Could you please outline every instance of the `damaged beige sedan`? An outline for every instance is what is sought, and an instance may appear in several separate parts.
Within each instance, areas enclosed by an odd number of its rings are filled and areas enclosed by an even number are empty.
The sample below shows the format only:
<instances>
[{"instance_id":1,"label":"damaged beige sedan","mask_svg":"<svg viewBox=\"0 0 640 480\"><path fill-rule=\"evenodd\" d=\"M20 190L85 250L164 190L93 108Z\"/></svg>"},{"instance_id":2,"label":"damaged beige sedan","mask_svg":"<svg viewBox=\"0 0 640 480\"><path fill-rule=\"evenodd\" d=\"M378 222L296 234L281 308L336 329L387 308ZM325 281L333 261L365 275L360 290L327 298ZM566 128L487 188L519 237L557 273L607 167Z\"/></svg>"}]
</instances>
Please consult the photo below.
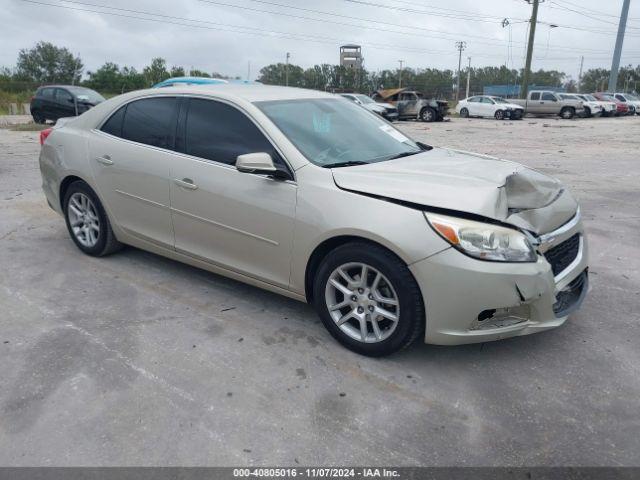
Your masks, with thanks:
<instances>
[{"instance_id":1,"label":"damaged beige sedan","mask_svg":"<svg viewBox=\"0 0 640 480\"><path fill-rule=\"evenodd\" d=\"M303 301L312 302L329 332L342 344L358 353L374 356L390 354L421 338L427 343L447 345L489 341L533 333L560 326L581 303L588 289L587 247L577 202L559 182L515 163L464 152L432 147L412 140L384 120L342 98L320 92L279 87L222 85L177 87L134 92L108 100L79 117L61 120L55 128L42 132L40 164L48 204L64 217L72 240L85 253L96 256L109 254L128 244Z\"/></svg>"}]
</instances>

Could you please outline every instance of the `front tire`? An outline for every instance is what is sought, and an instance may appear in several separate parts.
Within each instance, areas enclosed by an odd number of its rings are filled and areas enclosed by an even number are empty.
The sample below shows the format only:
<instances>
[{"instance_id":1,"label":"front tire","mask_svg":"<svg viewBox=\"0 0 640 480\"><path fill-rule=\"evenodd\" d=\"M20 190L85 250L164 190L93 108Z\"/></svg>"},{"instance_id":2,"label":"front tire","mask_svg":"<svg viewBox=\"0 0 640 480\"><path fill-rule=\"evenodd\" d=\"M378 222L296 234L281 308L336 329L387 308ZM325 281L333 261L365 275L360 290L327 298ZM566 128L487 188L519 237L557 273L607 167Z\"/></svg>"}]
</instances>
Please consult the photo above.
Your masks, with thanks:
<instances>
[{"instance_id":1,"label":"front tire","mask_svg":"<svg viewBox=\"0 0 640 480\"><path fill-rule=\"evenodd\" d=\"M332 336L345 347L359 354L375 357L388 355L411 345L425 329L424 306L420 290L410 271L402 260L389 251L379 246L363 242L354 242L340 246L327 255L318 269L314 282L314 305L324 325Z\"/></svg>"},{"instance_id":2,"label":"front tire","mask_svg":"<svg viewBox=\"0 0 640 480\"><path fill-rule=\"evenodd\" d=\"M432 107L426 107L421 110L420 115L420 119L421 121L430 123L435 121L437 116L435 111Z\"/></svg>"},{"instance_id":3,"label":"front tire","mask_svg":"<svg viewBox=\"0 0 640 480\"><path fill-rule=\"evenodd\" d=\"M469 112L467 108L462 108L460 112L460 117L463 118L468 118L469 116Z\"/></svg>"},{"instance_id":4,"label":"front tire","mask_svg":"<svg viewBox=\"0 0 640 480\"><path fill-rule=\"evenodd\" d=\"M75 181L67 189L64 196L63 207L67 228L72 239L78 248L86 254L98 257L110 254L120 249L122 245L116 238L104 209L100 201L89 185L82 181Z\"/></svg>"},{"instance_id":5,"label":"front tire","mask_svg":"<svg viewBox=\"0 0 640 480\"><path fill-rule=\"evenodd\" d=\"M503 110L497 110L494 115L495 119L498 120L503 120L505 116Z\"/></svg>"},{"instance_id":6,"label":"front tire","mask_svg":"<svg viewBox=\"0 0 640 480\"><path fill-rule=\"evenodd\" d=\"M585 116L586 118L590 118L592 117L592 113L590 108L589 107L585 107Z\"/></svg>"}]
</instances>

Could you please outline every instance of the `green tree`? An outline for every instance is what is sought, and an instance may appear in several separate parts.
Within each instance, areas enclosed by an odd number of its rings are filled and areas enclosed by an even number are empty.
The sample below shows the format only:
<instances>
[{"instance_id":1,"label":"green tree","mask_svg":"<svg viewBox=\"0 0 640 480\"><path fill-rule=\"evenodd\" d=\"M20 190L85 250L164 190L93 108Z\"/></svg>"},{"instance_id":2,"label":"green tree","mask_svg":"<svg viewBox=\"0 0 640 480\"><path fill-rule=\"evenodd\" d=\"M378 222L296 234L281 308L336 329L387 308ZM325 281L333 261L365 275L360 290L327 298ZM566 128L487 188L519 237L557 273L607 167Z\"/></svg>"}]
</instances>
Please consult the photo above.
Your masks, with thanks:
<instances>
[{"instance_id":1,"label":"green tree","mask_svg":"<svg viewBox=\"0 0 640 480\"><path fill-rule=\"evenodd\" d=\"M41 41L33 48L20 50L16 67L16 80L24 80L42 83L69 83L78 82L81 77L83 69L83 63L79 57L75 57L67 48L61 47L57 47L51 43Z\"/></svg>"},{"instance_id":2,"label":"green tree","mask_svg":"<svg viewBox=\"0 0 640 480\"><path fill-rule=\"evenodd\" d=\"M98 91L107 92L119 92L122 82L122 76L119 68L117 64L109 62L107 62L95 71L87 71L88 79L83 83L88 87Z\"/></svg>"},{"instance_id":3,"label":"green tree","mask_svg":"<svg viewBox=\"0 0 640 480\"><path fill-rule=\"evenodd\" d=\"M287 65L283 63L279 63L266 66L260 70L260 76L258 80L262 83L272 85L286 85L287 69L288 69L289 86L298 87L302 87L304 84L304 70L299 66L292 64Z\"/></svg>"},{"instance_id":4,"label":"green tree","mask_svg":"<svg viewBox=\"0 0 640 480\"><path fill-rule=\"evenodd\" d=\"M583 92L594 92L604 90L606 90L608 82L610 70L602 68L596 68L585 71L581 80L580 90Z\"/></svg>"},{"instance_id":5,"label":"green tree","mask_svg":"<svg viewBox=\"0 0 640 480\"><path fill-rule=\"evenodd\" d=\"M185 71L183 67L177 66L173 66L170 71L170 77L181 77L185 76Z\"/></svg>"},{"instance_id":6,"label":"green tree","mask_svg":"<svg viewBox=\"0 0 640 480\"><path fill-rule=\"evenodd\" d=\"M189 72L189 76L198 77L207 77L207 78L211 76L209 73L196 69L191 69Z\"/></svg>"},{"instance_id":7,"label":"green tree","mask_svg":"<svg viewBox=\"0 0 640 480\"><path fill-rule=\"evenodd\" d=\"M147 86L151 86L164 80L168 79L171 75L167 69L166 64L166 60L160 57L152 58L151 64L143 68L143 74L147 84Z\"/></svg>"}]
</instances>

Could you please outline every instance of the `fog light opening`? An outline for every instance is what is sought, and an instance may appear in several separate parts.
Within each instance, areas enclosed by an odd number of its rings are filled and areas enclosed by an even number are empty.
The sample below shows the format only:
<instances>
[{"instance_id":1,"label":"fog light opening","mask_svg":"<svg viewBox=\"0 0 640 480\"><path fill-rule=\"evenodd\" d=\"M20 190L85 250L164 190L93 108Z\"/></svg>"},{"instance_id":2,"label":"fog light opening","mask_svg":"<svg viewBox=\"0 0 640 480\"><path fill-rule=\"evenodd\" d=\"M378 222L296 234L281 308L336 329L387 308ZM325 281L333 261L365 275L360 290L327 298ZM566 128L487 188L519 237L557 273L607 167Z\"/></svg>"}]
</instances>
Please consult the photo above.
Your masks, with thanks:
<instances>
[{"instance_id":1,"label":"fog light opening","mask_svg":"<svg viewBox=\"0 0 640 480\"><path fill-rule=\"evenodd\" d=\"M509 307L484 310L478 314L477 318L470 327L470 330L484 330L502 328L511 326L526 322L530 319L530 309L529 305L521 305L514 307Z\"/></svg>"},{"instance_id":2,"label":"fog light opening","mask_svg":"<svg viewBox=\"0 0 640 480\"><path fill-rule=\"evenodd\" d=\"M482 311L477 318L479 322L482 322L493 317L496 313L496 309L490 309Z\"/></svg>"}]
</instances>

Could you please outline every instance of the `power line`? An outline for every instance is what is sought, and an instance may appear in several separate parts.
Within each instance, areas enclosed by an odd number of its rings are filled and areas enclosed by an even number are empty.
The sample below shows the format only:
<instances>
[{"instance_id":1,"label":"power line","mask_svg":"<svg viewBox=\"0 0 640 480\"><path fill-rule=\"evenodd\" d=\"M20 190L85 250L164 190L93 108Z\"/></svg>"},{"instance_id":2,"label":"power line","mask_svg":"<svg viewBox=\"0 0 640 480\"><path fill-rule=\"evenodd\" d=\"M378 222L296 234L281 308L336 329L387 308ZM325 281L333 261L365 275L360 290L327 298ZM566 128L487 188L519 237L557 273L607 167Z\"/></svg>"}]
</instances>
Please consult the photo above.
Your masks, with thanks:
<instances>
[{"instance_id":1,"label":"power line","mask_svg":"<svg viewBox=\"0 0 640 480\"><path fill-rule=\"evenodd\" d=\"M351 3L398 11L402 11L402 12L444 17L478 22L493 23L501 19L498 17L483 15L473 12L466 14L440 13L404 7L388 5L365 0L343 0L350 3Z\"/></svg>"},{"instance_id":2,"label":"power line","mask_svg":"<svg viewBox=\"0 0 640 480\"><path fill-rule=\"evenodd\" d=\"M478 16L482 17L484 16L474 13L467 15L464 17L460 16L440 14L426 11L377 3L372 1L364 0L344 0L346 2L368 6L406 12L435 16L440 16L464 20L488 23L492 23L496 20L484 20L481 18L477 18ZM616 33L612 31L595 30L573 25L561 25L555 24L561 27L592 32L593 33L614 35ZM483 17L487 18L499 19L499 17ZM525 21L527 20L521 19L519 19Z\"/></svg>"},{"instance_id":3,"label":"power line","mask_svg":"<svg viewBox=\"0 0 640 480\"><path fill-rule=\"evenodd\" d=\"M258 9L242 5L231 4L226 2L213 0L199 0L200 2L208 4L221 6L259 13L265 13L292 18L308 20L325 23L330 23L358 28L412 36L437 38L441 39L443 35L458 37L458 35L449 32L421 27L411 26L352 16L308 8L290 5L266 0L247 0L252 2L291 9L306 12L341 18L345 18L358 21L363 21L401 28L404 30L411 29L435 33L439 36L420 34L412 32L391 30L372 26L341 22L322 18L316 18L278 11ZM575 48L569 47L554 46L550 45L551 50L575 51ZM505 46L501 43L491 42L474 41L474 44L488 45L493 46ZM583 49L583 53L602 53L608 55L608 51L602 50ZM466 34L467 38L491 39L491 37ZM526 44L526 42L513 42L518 43Z\"/></svg>"},{"instance_id":4,"label":"power line","mask_svg":"<svg viewBox=\"0 0 640 480\"><path fill-rule=\"evenodd\" d=\"M399 45L381 44L369 42L359 42L352 39L346 40L332 37L259 29L243 26L182 17L178 17L150 12L122 8L69 0L60 0L66 3L89 5L94 7L152 16L161 18L152 18L113 12L48 3L35 0L19 0L23 2L71 10L88 12L119 17L149 21L210 30L225 31L261 36L277 36L305 41L335 45L336 42L359 43L380 49L395 50L401 49L405 51L419 53L428 53L434 55L449 55L448 51L429 50L421 48L411 47ZM488 58L500 57L500 55L478 55ZM203 23L208 25L199 25Z\"/></svg>"},{"instance_id":5,"label":"power line","mask_svg":"<svg viewBox=\"0 0 640 480\"><path fill-rule=\"evenodd\" d=\"M585 6L573 3L567 0L556 0L561 2L562 3L567 4L572 6L594 14L611 17L615 18L619 18L619 15L604 12L595 10L585 7ZM640 20L640 18L636 17L629 17L629 20Z\"/></svg>"},{"instance_id":6,"label":"power line","mask_svg":"<svg viewBox=\"0 0 640 480\"><path fill-rule=\"evenodd\" d=\"M572 12L591 19L612 25L616 25L618 23L607 20L600 18L601 17L591 15L582 11L567 7L559 4L551 0L549 3L556 5L556 7L549 7L552 8L557 8ZM640 27L626 27L634 29L640 30Z\"/></svg>"},{"instance_id":7,"label":"power line","mask_svg":"<svg viewBox=\"0 0 640 480\"><path fill-rule=\"evenodd\" d=\"M401 50L409 52L422 53L428 53L432 55L449 56L449 51L428 50L421 48L366 42L356 42L352 39L347 40L323 36L277 31L210 21L169 15L139 10L128 9L71 0L60 0L67 3L103 9L116 10L116 12L90 9L50 3L34 0L20 0L27 3L70 10L87 12L123 18L129 18L138 20L169 24L186 27L245 34L263 37L272 36L309 42L334 45L341 42L358 43L384 50ZM498 58L502 55L476 54L477 57L492 58ZM575 57L559 57L546 60L573 60Z\"/></svg>"}]
</instances>

